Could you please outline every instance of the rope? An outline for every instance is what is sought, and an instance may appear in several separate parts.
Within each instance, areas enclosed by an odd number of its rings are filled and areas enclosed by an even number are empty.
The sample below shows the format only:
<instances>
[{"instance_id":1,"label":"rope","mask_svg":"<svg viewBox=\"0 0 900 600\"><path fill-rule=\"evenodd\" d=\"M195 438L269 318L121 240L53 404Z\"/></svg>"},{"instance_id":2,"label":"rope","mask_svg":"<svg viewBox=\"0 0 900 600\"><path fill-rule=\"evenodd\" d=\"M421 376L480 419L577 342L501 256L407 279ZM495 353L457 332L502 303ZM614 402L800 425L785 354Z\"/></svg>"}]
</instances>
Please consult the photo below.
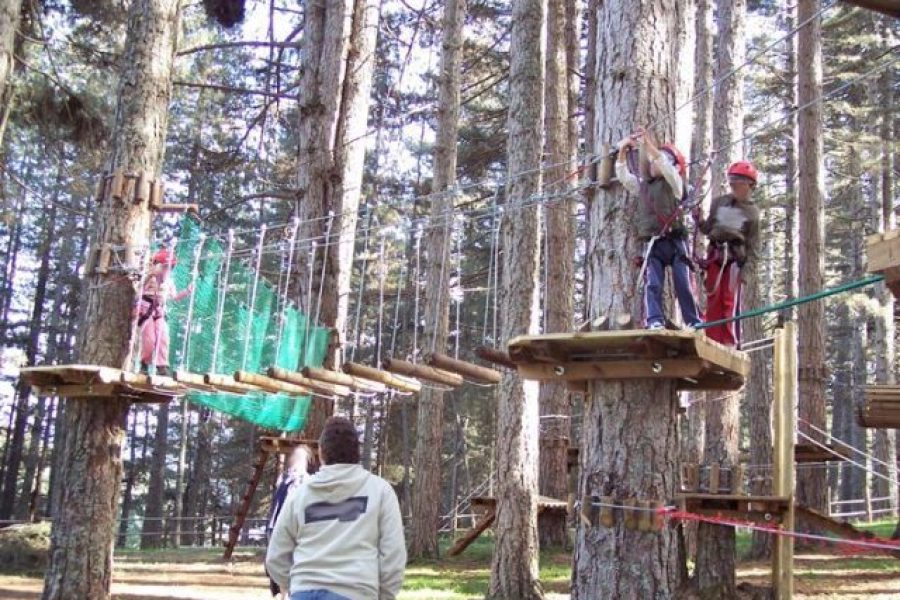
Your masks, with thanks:
<instances>
[{"instance_id":1,"label":"rope","mask_svg":"<svg viewBox=\"0 0 900 600\"><path fill-rule=\"evenodd\" d=\"M465 291L462 285L463 263L461 242L462 238L461 230L456 237L457 280L457 284L459 289L459 295L456 299L455 304L455 326L454 358L459 359L460 343L462 330L460 321L461 317L460 313Z\"/></svg>"},{"instance_id":2,"label":"rope","mask_svg":"<svg viewBox=\"0 0 900 600\"><path fill-rule=\"evenodd\" d=\"M253 323L253 319L260 275L260 271L262 258L262 247L267 229L264 223L260 229L259 244L260 248L258 253L249 303L249 311L247 323L245 330L244 346L242 356L242 370L246 369L247 356L252 336Z\"/></svg>"},{"instance_id":3,"label":"rope","mask_svg":"<svg viewBox=\"0 0 900 600\"><path fill-rule=\"evenodd\" d=\"M310 257L308 263L307 295L305 307L306 309L306 326L304 348L308 348L312 324L313 315L312 310L312 294L313 276L315 268L315 264L317 249L317 243L313 242L310 252Z\"/></svg>"},{"instance_id":4,"label":"rope","mask_svg":"<svg viewBox=\"0 0 900 600\"><path fill-rule=\"evenodd\" d=\"M797 417L798 421L802 422L815 431L835 441L854 452L859 454L864 457L880 464L889 469L897 465L892 465L879 459L873 455L869 454L830 434L804 419L800 417Z\"/></svg>"},{"instance_id":5,"label":"rope","mask_svg":"<svg viewBox=\"0 0 900 600\"><path fill-rule=\"evenodd\" d=\"M294 249L294 243L299 227L299 219L295 219L290 235L289 248L285 280L284 291L280 296L282 303L279 321L279 326L276 345L276 355L275 360L276 364L279 362L281 346L286 319L286 313L289 303L288 294L290 287L290 279L293 267Z\"/></svg>"},{"instance_id":6,"label":"rope","mask_svg":"<svg viewBox=\"0 0 900 600\"><path fill-rule=\"evenodd\" d=\"M220 290L217 309L216 320L216 324L212 354L212 371L216 373L218 364L218 353L225 302L225 298L228 290L228 280L230 269L234 240L234 231L229 228L227 236L227 243L226 256L225 260L222 264L222 269L220 279Z\"/></svg>"},{"instance_id":7,"label":"rope","mask_svg":"<svg viewBox=\"0 0 900 600\"><path fill-rule=\"evenodd\" d=\"M320 322L320 316L324 285L327 268L328 257L329 253L327 248L330 244L331 232L333 224L333 212L330 212L326 227L325 240L326 247L323 256L323 262L321 272L319 289L315 315L315 322L318 326ZM340 233L338 238L338 243L340 243Z\"/></svg>"},{"instance_id":8,"label":"rope","mask_svg":"<svg viewBox=\"0 0 900 600\"><path fill-rule=\"evenodd\" d=\"M489 261L485 291L485 301L483 313L483 327L482 340L485 345L488 341L487 332L492 285L492 274L495 267L494 260L494 252L496 241L496 212L491 212L490 233L491 239ZM495 192L492 202L492 208L496 210L497 201L499 193L499 186Z\"/></svg>"},{"instance_id":9,"label":"rope","mask_svg":"<svg viewBox=\"0 0 900 600\"><path fill-rule=\"evenodd\" d=\"M181 365L184 369L188 369L190 343L192 335L192 324L196 291L196 286L192 285L190 294L183 342L181 356ZM195 247L194 257L191 275L191 283L195 282L198 276L200 257L202 249L206 239L206 235L202 231L199 235L199 242Z\"/></svg>"},{"instance_id":10,"label":"rope","mask_svg":"<svg viewBox=\"0 0 900 600\"><path fill-rule=\"evenodd\" d=\"M376 361L375 367L380 369L382 357L383 335L383 323L386 273L384 257L385 239L383 236L380 244L379 255L378 273L379 279L379 299L376 346L375 357Z\"/></svg>"},{"instance_id":11,"label":"rope","mask_svg":"<svg viewBox=\"0 0 900 600\"><path fill-rule=\"evenodd\" d=\"M150 248L148 247L143 257L142 264L140 271L140 280L131 327L132 329L131 333L132 347L139 333L138 323L140 316L140 308L143 296L143 293L146 281L150 268ZM133 372L140 372L141 347L139 342L138 347L138 352L136 352L133 364Z\"/></svg>"},{"instance_id":12,"label":"rope","mask_svg":"<svg viewBox=\"0 0 900 600\"><path fill-rule=\"evenodd\" d=\"M732 317L708 322L698 325L696 329L704 329L767 314L771 312L778 312L796 306L871 285L884 280L883 275L875 275L840 285L832 288L828 288L812 294L778 303L768 305L739 314Z\"/></svg>"},{"instance_id":13,"label":"rope","mask_svg":"<svg viewBox=\"0 0 900 600\"><path fill-rule=\"evenodd\" d=\"M373 212L372 208L367 206L367 212L366 219L367 227L365 232L363 248L363 255L360 274L359 292L357 298L356 310L353 329L354 335L354 343L350 350L350 361L352 362L355 357L356 349L360 342L360 329L363 295L365 290L367 279L367 266L369 250L369 233Z\"/></svg>"},{"instance_id":14,"label":"rope","mask_svg":"<svg viewBox=\"0 0 900 600\"><path fill-rule=\"evenodd\" d=\"M407 273L407 269L405 265L401 266L399 279L397 287L397 294L395 302L395 307L390 346L390 351L391 357L395 355L399 326L399 318L402 301L402 291L404 287Z\"/></svg>"},{"instance_id":15,"label":"rope","mask_svg":"<svg viewBox=\"0 0 900 600\"><path fill-rule=\"evenodd\" d=\"M896 486L900 486L900 482L869 468L865 465L857 462L848 457L843 455L812 437L799 430L796 433L805 439L829 453L851 464Z\"/></svg>"},{"instance_id":16,"label":"rope","mask_svg":"<svg viewBox=\"0 0 900 600\"><path fill-rule=\"evenodd\" d=\"M420 292L421 245L422 232L420 228L416 233L416 237L415 250L416 254L415 263L415 280L413 284L414 288L414 315L413 332L412 355L412 362L417 363L418 337L419 322Z\"/></svg>"}]
</instances>

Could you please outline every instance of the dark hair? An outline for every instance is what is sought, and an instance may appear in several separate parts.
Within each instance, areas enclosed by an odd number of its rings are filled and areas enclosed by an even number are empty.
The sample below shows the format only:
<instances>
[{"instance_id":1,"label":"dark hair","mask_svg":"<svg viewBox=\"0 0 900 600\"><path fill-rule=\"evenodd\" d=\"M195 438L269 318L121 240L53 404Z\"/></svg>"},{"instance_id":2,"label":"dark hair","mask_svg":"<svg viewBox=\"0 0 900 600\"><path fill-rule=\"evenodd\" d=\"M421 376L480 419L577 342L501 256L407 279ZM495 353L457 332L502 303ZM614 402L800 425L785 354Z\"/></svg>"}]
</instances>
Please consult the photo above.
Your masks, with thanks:
<instances>
[{"instance_id":1,"label":"dark hair","mask_svg":"<svg viewBox=\"0 0 900 600\"><path fill-rule=\"evenodd\" d=\"M327 420L319 440L319 446L324 464L358 464L360 460L360 451L358 434L354 425L349 419L342 417L332 417Z\"/></svg>"}]
</instances>

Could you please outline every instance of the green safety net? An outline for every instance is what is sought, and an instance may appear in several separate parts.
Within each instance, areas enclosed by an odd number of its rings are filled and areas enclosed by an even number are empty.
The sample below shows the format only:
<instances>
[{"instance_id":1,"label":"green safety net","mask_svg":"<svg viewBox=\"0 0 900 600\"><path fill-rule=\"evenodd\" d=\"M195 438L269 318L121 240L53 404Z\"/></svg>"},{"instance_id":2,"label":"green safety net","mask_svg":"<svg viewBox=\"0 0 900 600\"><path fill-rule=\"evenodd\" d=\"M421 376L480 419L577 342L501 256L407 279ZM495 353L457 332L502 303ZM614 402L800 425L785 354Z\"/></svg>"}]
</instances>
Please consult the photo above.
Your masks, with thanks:
<instances>
[{"instance_id":1,"label":"green safety net","mask_svg":"<svg viewBox=\"0 0 900 600\"><path fill-rule=\"evenodd\" d=\"M183 219L176 249L177 263L171 276L178 291L193 283L193 296L169 302L167 318L170 330L170 365L196 373L232 374L237 370L260 372L273 365L293 370L308 366L321 366L327 352L329 333L328 328L310 327L307 316L290 304L285 304L272 284L255 274L255 266L238 259L231 260L225 278L226 250L219 241L202 235L200 225L191 217ZM298 431L304 427L311 398L271 393L232 394L191 391L187 397L190 401L267 428L285 431ZM250 301L256 283L255 301ZM214 355L218 330L218 345Z\"/></svg>"}]
</instances>

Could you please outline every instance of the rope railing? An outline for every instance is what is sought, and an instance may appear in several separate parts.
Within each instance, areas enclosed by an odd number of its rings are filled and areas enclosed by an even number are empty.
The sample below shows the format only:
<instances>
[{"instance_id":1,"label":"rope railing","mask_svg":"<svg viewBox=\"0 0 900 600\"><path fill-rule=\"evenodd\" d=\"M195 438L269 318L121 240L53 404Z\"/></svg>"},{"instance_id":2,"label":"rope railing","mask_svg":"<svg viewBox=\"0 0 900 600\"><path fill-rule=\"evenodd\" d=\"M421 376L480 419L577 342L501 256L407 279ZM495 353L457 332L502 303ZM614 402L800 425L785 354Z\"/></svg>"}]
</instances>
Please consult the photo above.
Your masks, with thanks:
<instances>
[{"instance_id":1,"label":"rope railing","mask_svg":"<svg viewBox=\"0 0 900 600\"><path fill-rule=\"evenodd\" d=\"M781 311L796 306L872 285L885 280L883 275L874 275L862 279L842 284L832 288L827 288L815 293L778 303L768 305L738 314L733 317L711 321L698 325L696 329L705 329L763 315L768 313Z\"/></svg>"}]
</instances>

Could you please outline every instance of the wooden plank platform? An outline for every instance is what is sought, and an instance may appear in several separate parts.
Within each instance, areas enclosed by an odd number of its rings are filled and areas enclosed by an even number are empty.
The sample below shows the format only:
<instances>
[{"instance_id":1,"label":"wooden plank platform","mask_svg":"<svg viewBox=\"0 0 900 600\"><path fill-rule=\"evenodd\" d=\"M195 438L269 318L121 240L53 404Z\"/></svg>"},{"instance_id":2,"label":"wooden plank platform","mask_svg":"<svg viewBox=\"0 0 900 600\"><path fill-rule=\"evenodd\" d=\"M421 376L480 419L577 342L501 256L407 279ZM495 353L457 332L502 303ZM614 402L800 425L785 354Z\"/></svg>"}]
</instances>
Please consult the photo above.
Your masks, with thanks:
<instances>
[{"instance_id":1,"label":"wooden plank platform","mask_svg":"<svg viewBox=\"0 0 900 600\"><path fill-rule=\"evenodd\" d=\"M684 493L676 496L677 501L683 511L705 515L739 519L769 524L781 522L782 516L790 509L790 499L786 497L772 496L759 496L724 494L694 493Z\"/></svg>"},{"instance_id":2,"label":"wooden plank platform","mask_svg":"<svg viewBox=\"0 0 900 600\"><path fill-rule=\"evenodd\" d=\"M884 275L886 284L895 296L900 298L900 228L880 234L875 234L868 237L868 272Z\"/></svg>"},{"instance_id":3,"label":"wooden plank platform","mask_svg":"<svg viewBox=\"0 0 900 600\"><path fill-rule=\"evenodd\" d=\"M71 364L69 365L51 365L21 368L20 375L22 381L46 392L55 393L62 397L85 398L106 398L113 397L138 403L165 403L188 392L188 388L170 377L156 376L129 372L105 366Z\"/></svg>"},{"instance_id":4,"label":"wooden plank platform","mask_svg":"<svg viewBox=\"0 0 900 600\"><path fill-rule=\"evenodd\" d=\"M858 422L862 427L890 428L900 428L900 385L872 385L865 388L864 405L858 410Z\"/></svg>"},{"instance_id":5,"label":"wooden plank platform","mask_svg":"<svg viewBox=\"0 0 900 600\"><path fill-rule=\"evenodd\" d=\"M509 356L523 378L544 381L584 382L597 379L616 380L639 379L678 379L677 389L694 390L736 390L742 387L750 369L750 360L746 354L710 340L701 331L635 330L565 333L515 337L509 344Z\"/></svg>"},{"instance_id":6,"label":"wooden plank platform","mask_svg":"<svg viewBox=\"0 0 900 600\"><path fill-rule=\"evenodd\" d=\"M452 547L448 551L448 556L457 556L462 552L493 524L496 517L496 499L491 497L473 497L470 502L473 508L480 509L484 512L473 528L468 531L464 536L456 540ZM538 514L554 512L568 513L568 503L557 499L542 496L538 496Z\"/></svg>"},{"instance_id":7,"label":"wooden plank platform","mask_svg":"<svg viewBox=\"0 0 900 600\"><path fill-rule=\"evenodd\" d=\"M557 511L568 512L568 502L540 495L537 498L539 512L546 511ZM484 507L492 509L496 506L496 499L492 497L473 497L470 502L473 507Z\"/></svg>"}]
</instances>

